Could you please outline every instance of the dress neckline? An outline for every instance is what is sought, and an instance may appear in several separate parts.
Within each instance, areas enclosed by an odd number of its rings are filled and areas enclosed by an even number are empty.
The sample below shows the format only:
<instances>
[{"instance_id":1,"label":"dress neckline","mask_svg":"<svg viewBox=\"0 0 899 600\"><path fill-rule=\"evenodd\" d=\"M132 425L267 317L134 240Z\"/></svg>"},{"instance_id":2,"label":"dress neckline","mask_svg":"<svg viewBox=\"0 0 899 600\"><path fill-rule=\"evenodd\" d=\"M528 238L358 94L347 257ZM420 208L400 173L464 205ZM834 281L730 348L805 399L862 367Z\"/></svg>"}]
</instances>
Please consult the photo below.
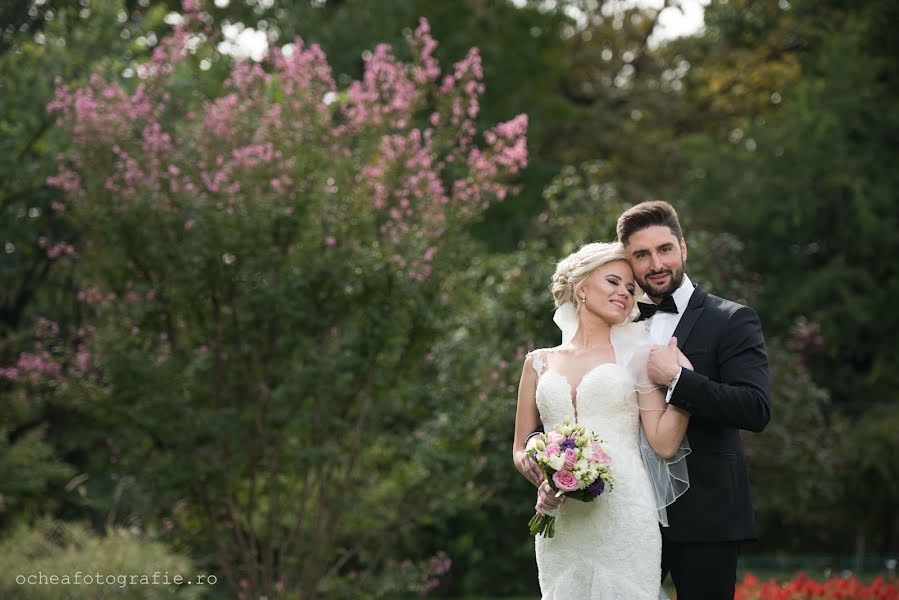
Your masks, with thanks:
<instances>
[{"instance_id":1,"label":"dress neckline","mask_svg":"<svg viewBox=\"0 0 899 600\"><path fill-rule=\"evenodd\" d=\"M555 369L551 368L547 364L546 369L538 378L538 384L540 379L547 374L552 373L562 379L569 389L568 395L574 412L575 422L578 421L577 399L580 390L587 378L601 367L609 365L613 365L618 366L616 361L607 361L598 363L586 371L581 377L576 386L572 386L567 376Z\"/></svg>"}]
</instances>

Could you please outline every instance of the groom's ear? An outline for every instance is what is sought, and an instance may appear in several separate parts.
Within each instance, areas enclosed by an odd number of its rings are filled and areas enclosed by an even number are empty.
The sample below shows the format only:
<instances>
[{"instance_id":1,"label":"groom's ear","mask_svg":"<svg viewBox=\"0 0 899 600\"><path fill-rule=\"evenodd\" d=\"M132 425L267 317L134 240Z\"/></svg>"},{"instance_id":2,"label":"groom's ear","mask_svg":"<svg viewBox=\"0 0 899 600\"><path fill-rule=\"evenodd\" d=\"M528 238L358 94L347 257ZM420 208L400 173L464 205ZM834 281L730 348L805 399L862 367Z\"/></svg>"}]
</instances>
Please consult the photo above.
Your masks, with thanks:
<instances>
[{"instance_id":1,"label":"groom's ear","mask_svg":"<svg viewBox=\"0 0 899 600\"><path fill-rule=\"evenodd\" d=\"M687 257L687 248L686 241L685 237L682 236L679 243L682 255L683 262L684 261L686 261Z\"/></svg>"}]
</instances>

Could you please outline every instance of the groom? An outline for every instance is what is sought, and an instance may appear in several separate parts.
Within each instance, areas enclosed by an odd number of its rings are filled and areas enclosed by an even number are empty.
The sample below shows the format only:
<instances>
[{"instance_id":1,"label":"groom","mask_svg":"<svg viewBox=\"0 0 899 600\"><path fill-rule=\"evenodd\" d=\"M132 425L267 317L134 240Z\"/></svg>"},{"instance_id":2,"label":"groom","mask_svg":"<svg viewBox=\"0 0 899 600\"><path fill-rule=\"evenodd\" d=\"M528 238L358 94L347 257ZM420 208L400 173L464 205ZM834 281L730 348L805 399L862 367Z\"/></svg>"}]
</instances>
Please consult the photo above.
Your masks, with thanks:
<instances>
[{"instance_id":1,"label":"groom","mask_svg":"<svg viewBox=\"0 0 899 600\"><path fill-rule=\"evenodd\" d=\"M680 600L732 600L734 594L738 543L756 538L747 471L738 430L763 431L770 418L770 383L766 347L759 318L751 308L712 295L692 283L684 272L687 248L675 210L668 202L656 201L635 205L618 217L617 236L625 248L636 279L647 296L638 305L642 319L648 320L650 338L655 343L647 366L653 382L668 388L667 401L692 415L686 434L693 452L686 457L691 488L667 509L670 526L663 529L662 578L670 572ZM677 349L667 343L673 337L694 368L693 372L678 365Z\"/></svg>"}]
</instances>

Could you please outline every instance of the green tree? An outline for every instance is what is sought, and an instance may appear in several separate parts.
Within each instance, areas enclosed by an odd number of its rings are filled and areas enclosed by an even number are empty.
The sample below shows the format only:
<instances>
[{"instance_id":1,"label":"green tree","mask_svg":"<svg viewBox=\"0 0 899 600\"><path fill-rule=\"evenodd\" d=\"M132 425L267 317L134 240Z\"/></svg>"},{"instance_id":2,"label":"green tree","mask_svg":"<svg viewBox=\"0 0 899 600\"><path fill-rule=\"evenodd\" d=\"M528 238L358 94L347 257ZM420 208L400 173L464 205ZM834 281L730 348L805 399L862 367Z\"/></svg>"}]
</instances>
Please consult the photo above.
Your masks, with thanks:
<instances>
[{"instance_id":1,"label":"green tree","mask_svg":"<svg viewBox=\"0 0 899 600\"><path fill-rule=\"evenodd\" d=\"M7 474L0 486L5 501L0 506L0 521L6 526L20 516L30 519L46 511L79 511L85 507L85 485L98 493L103 486L93 479L64 488L70 477L88 467L90 453L102 445L103 434L92 427L67 395L46 382L28 391L16 384L63 370L62 355L77 356L78 347L65 348L65 340L81 326L81 312L75 300L75 248L80 236L63 209L62 195L46 182L55 173L57 156L68 147L45 109L54 92L54 77L76 80L98 64L116 70L147 49L129 38L132 32L161 23L162 13L141 12L123 21L124 5L117 2L95 3L91 10L74 2L44 3L18 2L3 5L5 27L0 35L0 76L3 92L0 96L0 230L4 250L0 254L0 385L0 428L4 450L0 468ZM102 521L105 507L97 505L95 517Z\"/></svg>"},{"instance_id":2,"label":"green tree","mask_svg":"<svg viewBox=\"0 0 899 600\"><path fill-rule=\"evenodd\" d=\"M747 268L762 275L758 307L767 325L802 355L815 382L830 392L832 410L853 420L872 411L892 411L895 404L893 391L899 382L891 334L897 327L896 316L882 309L899 291L893 262L882 259L899 251L894 193L898 178L887 157L893 154L899 119L894 99L897 91L896 46L887 26L897 15L894 3L869 2L841 8L848 14L837 29L823 36L797 84L785 95L782 109L772 119L748 128L743 138L720 144L704 139L692 141L696 161L685 192L693 214L710 228L717 222L744 242L742 255ZM880 526L869 525L868 534L877 540L874 546L889 547L882 541L896 538ZM874 469L866 487L889 488L885 472ZM881 510L884 501L865 494L869 515ZM822 2L821 8L835 7L841 3Z\"/></svg>"},{"instance_id":3,"label":"green tree","mask_svg":"<svg viewBox=\"0 0 899 600\"><path fill-rule=\"evenodd\" d=\"M154 50L152 61L137 65L138 80L128 86L93 74L87 84L59 88L50 109L72 138L74 150L63 159L54 183L66 191L67 208L85 235L79 262L83 302L96 327L83 335L94 377L81 379L80 393L92 396L92 414L109 428L122 470L163 507L195 548L209 548L232 588L254 595L341 593L340 575L396 561L394 542L425 509L443 513L472 491L460 486L446 499L460 475L460 469L436 470L448 439L432 437L451 426L440 413L439 394L422 387L434 369L427 353L458 314L447 276L469 252L468 226L495 198L507 198L515 190L502 181L526 166L525 115L475 134L484 71L475 49L444 75L432 53L436 44L425 20L407 38L412 61L402 63L385 44L374 48L361 80L338 88L321 48L298 41L284 51L274 50L263 65L238 61L218 95L204 98L203 64L220 60L211 43L194 44L196 31L179 27ZM435 563L414 573L413 590L428 586L447 567L439 552ZM187 13L191 28L202 22L202 12Z\"/></svg>"}]
</instances>

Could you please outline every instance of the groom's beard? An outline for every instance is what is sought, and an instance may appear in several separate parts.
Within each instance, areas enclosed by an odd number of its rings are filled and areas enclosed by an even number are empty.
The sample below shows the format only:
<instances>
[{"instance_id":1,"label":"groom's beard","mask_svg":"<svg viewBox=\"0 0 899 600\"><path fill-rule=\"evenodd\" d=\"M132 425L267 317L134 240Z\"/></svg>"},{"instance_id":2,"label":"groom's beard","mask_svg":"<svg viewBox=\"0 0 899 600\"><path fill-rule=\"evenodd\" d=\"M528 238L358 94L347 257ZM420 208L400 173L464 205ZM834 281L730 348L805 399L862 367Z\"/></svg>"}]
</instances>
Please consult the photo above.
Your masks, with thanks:
<instances>
[{"instance_id":1,"label":"groom's beard","mask_svg":"<svg viewBox=\"0 0 899 600\"><path fill-rule=\"evenodd\" d=\"M638 282L643 291L652 299L661 299L671 294L675 291L682 285L684 276L684 263L682 262L679 268L675 269L674 271L666 269L648 272L642 281ZM656 286L650 283L648 277L662 274L667 274L670 276L667 284L662 286Z\"/></svg>"}]
</instances>

